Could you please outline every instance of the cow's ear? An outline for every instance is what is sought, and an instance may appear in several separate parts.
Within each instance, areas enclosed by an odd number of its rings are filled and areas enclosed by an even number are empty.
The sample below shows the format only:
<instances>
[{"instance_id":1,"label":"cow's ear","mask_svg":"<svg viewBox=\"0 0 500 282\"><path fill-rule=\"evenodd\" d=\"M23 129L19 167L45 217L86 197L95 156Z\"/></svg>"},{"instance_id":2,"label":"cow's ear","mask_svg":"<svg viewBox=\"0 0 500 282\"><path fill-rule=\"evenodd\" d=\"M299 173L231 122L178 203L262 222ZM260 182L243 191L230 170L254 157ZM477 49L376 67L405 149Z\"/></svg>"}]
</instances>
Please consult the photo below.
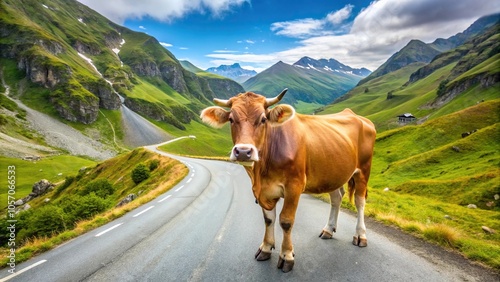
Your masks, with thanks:
<instances>
[{"instance_id":1,"label":"cow's ear","mask_svg":"<svg viewBox=\"0 0 500 282\"><path fill-rule=\"evenodd\" d=\"M213 107L209 107L203 110L201 113L200 117L204 123L216 128L220 128L229 120L229 116L230 112L220 107L214 106Z\"/></svg>"},{"instance_id":2,"label":"cow's ear","mask_svg":"<svg viewBox=\"0 0 500 282\"><path fill-rule=\"evenodd\" d=\"M289 105L283 104L275 107L269 111L268 118L272 125L280 125L287 121L291 119L295 116L295 111L293 107Z\"/></svg>"}]
</instances>

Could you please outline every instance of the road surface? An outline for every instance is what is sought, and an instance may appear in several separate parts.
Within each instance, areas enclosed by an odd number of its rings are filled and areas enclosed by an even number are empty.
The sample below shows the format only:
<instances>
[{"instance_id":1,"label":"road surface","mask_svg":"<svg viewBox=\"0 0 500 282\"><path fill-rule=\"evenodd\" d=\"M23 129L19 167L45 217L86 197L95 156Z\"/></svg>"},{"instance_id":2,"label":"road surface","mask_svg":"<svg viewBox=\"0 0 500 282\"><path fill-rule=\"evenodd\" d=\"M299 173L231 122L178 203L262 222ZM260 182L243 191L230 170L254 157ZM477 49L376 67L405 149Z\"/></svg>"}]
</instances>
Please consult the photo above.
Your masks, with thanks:
<instances>
[{"instance_id":1,"label":"road surface","mask_svg":"<svg viewBox=\"0 0 500 282\"><path fill-rule=\"evenodd\" d=\"M167 134L166 132L150 122L146 119L135 112L131 110L124 104L121 105L122 121L124 136L124 141L128 146L133 147L137 147L155 144L171 139L172 137Z\"/></svg>"},{"instance_id":2,"label":"road surface","mask_svg":"<svg viewBox=\"0 0 500 282\"><path fill-rule=\"evenodd\" d=\"M318 236L328 217L329 205L307 195L302 195L293 232L296 261L293 271L285 274L276 268L281 240L281 229L276 225L277 247L269 261L258 262L253 257L262 240L264 227L261 210L254 202L248 178L241 166L223 162L178 158L190 168L189 174L183 181L166 193L120 218L21 264L16 267L16 276L10 276L4 268L0 273L0 281L234 281L476 281L499 281L499 276L470 264L456 255L440 251L434 247L420 247L421 242L392 229L388 231L371 221L367 222L369 246L365 248L354 247L351 242L355 226L355 218L347 213L341 213L338 231L331 240L320 240Z\"/></svg>"}]
</instances>

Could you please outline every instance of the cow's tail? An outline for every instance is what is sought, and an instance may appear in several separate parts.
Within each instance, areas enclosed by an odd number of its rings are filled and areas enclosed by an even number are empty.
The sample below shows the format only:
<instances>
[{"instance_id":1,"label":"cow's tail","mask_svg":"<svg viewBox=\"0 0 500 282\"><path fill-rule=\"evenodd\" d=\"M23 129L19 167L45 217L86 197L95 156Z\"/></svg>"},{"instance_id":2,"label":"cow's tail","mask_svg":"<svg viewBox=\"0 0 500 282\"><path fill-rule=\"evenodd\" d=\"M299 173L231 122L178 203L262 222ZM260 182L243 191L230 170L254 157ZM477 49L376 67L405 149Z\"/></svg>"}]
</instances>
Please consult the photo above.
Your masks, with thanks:
<instances>
[{"instance_id":1,"label":"cow's tail","mask_svg":"<svg viewBox=\"0 0 500 282\"><path fill-rule=\"evenodd\" d=\"M352 204L353 202L353 197L355 190L355 182L353 177L351 177L351 178L348 182L348 188L349 200Z\"/></svg>"}]
</instances>

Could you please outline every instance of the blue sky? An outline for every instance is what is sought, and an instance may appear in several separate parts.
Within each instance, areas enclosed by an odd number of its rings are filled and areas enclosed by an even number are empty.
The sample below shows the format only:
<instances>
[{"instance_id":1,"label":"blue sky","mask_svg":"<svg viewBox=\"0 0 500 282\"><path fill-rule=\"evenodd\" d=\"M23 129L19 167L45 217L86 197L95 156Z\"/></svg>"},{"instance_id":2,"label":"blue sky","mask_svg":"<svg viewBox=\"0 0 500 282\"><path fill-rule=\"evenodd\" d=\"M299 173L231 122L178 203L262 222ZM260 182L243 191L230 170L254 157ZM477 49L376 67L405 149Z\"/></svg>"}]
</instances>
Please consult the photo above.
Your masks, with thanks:
<instances>
[{"instance_id":1,"label":"blue sky","mask_svg":"<svg viewBox=\"0 0 500 282\"><path fill-rule=\"evenodd\" d=\"M140 0L78 0L112 20L133 30L144 32L155 37L180 60L188 60L202 69L223 64L240 63L243 67L260 71L281 60L286 63L293 63L305 55L314 58L333 58L353 67L365 67L374 70L394 53L403 47L412 39L419 39L425 42L430 42L439 37L446 38L464 30L479 17L500 11L500 1L482 0L381 0L377 1L311 0Z\"/></svg>"}]
</instances>

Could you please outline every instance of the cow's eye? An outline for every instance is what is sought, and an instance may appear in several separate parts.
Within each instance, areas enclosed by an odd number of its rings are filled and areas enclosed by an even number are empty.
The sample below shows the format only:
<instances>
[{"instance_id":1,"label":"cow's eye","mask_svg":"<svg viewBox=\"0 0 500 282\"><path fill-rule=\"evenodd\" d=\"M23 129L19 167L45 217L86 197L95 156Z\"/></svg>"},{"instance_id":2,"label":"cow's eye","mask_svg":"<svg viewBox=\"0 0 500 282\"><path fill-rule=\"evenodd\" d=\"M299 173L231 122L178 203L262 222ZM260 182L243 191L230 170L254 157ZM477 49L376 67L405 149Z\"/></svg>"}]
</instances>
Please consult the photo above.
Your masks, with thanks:
<instances>
[{"instance_id":1,"label":"cow's eye","mask_svg":"<svg viewBox=\"0 0 500 282\"><path fill-rule=\"evenodd\" d=\"M234 123L234 119L231 117L229 117L229 121L231 124Z\"/></svg>"},{"instance_id":2,"label":"cow's eye","mask_svg":"<svg viewBox=\"0 0 500 282\"><path fill-rule=\"evenodd\" d=\"M262 124L266 123L267 119L266 117L262 117L261 122Z\"/></svg>"}]
</instances>

